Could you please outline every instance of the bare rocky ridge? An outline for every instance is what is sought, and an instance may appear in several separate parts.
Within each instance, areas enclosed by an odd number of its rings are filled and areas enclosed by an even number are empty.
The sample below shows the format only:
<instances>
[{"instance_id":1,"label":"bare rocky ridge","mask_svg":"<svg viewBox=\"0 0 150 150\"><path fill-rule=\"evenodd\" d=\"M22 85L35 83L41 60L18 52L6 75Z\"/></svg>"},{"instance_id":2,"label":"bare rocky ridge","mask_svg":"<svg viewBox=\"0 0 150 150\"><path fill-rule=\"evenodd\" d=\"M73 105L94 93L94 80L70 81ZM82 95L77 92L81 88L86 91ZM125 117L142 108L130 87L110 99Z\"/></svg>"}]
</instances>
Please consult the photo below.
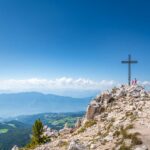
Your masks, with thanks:
<instances>
[{"instance_id":1,"label":"bare rocky ridge","mask_svg":"<svg viewBox=\"0 0 150 150\"><path fill-rule=\"evenodd\" d=\"M114 88L110 91L103 92L102 94L97 96L96 98L92 100L87 109L86 115L82 120L78 120L74 129L71 129L66 126L59 132L58 136L53 136L51 142L38 147L34 150L145 150L150 149L150 94L145 91L143 87L139 85L129 86L124 85L119 88Z\"/></svg>"}]
</instances>

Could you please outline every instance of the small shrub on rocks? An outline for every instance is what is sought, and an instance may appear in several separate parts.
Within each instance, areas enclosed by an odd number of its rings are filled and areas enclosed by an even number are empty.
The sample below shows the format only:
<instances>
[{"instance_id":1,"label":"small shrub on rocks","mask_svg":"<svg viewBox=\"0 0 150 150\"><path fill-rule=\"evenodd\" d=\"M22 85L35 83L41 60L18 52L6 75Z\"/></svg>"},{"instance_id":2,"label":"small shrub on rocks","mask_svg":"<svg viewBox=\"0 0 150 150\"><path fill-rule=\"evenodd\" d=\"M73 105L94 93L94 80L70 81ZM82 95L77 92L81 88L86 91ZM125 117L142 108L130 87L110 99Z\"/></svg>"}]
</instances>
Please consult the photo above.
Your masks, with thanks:
<instances>
[{"instance_id":1,"label":"small shrub on rocks","mask_svg":"<svg viewBox=\"0 0 150 150\"><path fill-rule=\"evenodd\" d=\"M114 136L119 137L121 134L122 138L122 139L117 142L116 143L117 148L120 144L120 149L118 150L131 150L131 148L137 145L141 145L142 143L141 139L137 136L141 135L138 133L128 133L128 130L133 128L133 125L131 124L129 125L125 128L122 126L119 131L118 129L114 134ZM130 139L131 140L131 144L127 146L126 147L125 141L126 139Z\"/></svg>"},{"instance_id":2,"label":"small shrub on rocks","mask_svg":"<svg viewBox=\"0 0 150 150\"><path fill-rule=\"evenodd\" d=\"M96 124L97 122L94 120L90 120L86 122L83 127L80 128L77 133L78 134L83 132L88 128Z\"/></svg>"},{"instance_id":3,"label":"small shrub on rocks","mask_svg":"<svg viewBox=\"0 0 150 150\"><path fill-rule=\"evenodd\" d=\"M134 125L133 127L133 124L128 125L125 129L127 130L132 129L133 129Z\"/></svg>"},{"instance_id":4,"label":"small shrub on rocks","mask_svg":"<svg viewBox=\"0 0 150 150\"><path fill-rule=\"evenodd\" d=\"M97 122L94 120L89 120L91 121L87 121L84 126L86 128L88 128L96 124Z\"/></svg>"},{"instance_id":5,"label":"small shrub on rocks","mask_svg":"<svg viewBox=\"0 0 150 150\"><path fill-rule=\"evenodd\" d=\"M116 132L112 135L117 137L121 134L119 130L115 131Z\"/></svg>"},{"instance_id":6,"label":"small shrub on rocks","mask_svg":"<svg viewBox=\"0 0 150 150\"><path fill-rule=\"evenodd\" d=\"M82 127L78 130L77 134L84 132L86 129L87 128Z\"/></svg>"},{"instance_id":7,"label":"small shrub on rocks","mask_svg":"<svg viewBox=\"0 0 150 150\"><path fill-rule=\"evenodd\" d=\"M68 142L64 141L60 142L58 146L60 147L64 147L68 146Z\"/></svg>"},{"instance_id":8,"label":"small shrub on rocks","mask_svg":"<svg viewBox=\"0 0 150 150\"><path fill-rule=\"evenodd\" d=\"M131 147L130 146L126 146L124 142L120 147L119 150L131 150Z\"/></svg>"},{"instance_id":9,"label":"small shrub on rocks","mask_svg":"<svg viewBox=\"0 0 150 150\"><path fill-rule=\"evenodd\" d=\"M138 138L139 133L133 133L135 134L131 134L132 145L134 146L135 145L139 145L143 144L143 143L140 138Z\"/></svg>"}]
</instances>

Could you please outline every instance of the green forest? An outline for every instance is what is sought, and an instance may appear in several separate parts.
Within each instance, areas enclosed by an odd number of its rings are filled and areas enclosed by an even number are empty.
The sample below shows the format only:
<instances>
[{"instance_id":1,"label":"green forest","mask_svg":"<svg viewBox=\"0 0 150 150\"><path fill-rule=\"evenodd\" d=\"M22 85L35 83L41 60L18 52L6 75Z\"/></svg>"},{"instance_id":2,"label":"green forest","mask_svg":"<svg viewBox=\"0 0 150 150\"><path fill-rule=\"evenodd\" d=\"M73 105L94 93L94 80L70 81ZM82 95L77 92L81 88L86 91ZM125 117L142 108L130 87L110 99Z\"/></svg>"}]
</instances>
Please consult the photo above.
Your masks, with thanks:
<instances>
[{"instance_id":1,"label":"green forest","mask_svg":"<svg viewBox=\"0 0 150 150\"><path fill-rule=\"evenodd\" d=\"M34 124L35 120L40 119L43 123L43 124L48 126L54 129L58 130L63 128L65 124L66 123L67 123L69 127L73 127L77 119L83 117L84 113L85 112L77 112L73 113L46 113L33 115L25 116L20 116L15 118L11 118L14 120L2 122L0 124L0 150L11 150L11 148L15 145L22 147L29 143L31 136L32 125Z\"/></svg>"}]
</instances>

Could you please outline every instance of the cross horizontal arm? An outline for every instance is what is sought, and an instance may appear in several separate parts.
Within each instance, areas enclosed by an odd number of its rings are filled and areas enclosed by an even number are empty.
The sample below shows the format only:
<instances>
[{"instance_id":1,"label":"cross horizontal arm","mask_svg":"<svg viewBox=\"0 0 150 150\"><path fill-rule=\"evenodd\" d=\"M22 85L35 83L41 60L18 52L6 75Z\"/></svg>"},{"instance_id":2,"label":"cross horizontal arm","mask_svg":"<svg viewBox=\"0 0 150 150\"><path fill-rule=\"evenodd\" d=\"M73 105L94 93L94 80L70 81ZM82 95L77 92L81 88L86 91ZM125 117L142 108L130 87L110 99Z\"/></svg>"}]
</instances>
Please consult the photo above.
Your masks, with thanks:
<instances>
[{"instance_id":1,"label":"cross horizontal arm","mask_svg":"<svg viewBox=\"0 0 150 150\"><path fill-rule=\"evenodd\" d=\"M129 61L120 61L123 63L129 63Z\"/></svg>"},{"instance_id":2,"label":"cross horizontal arm","mask_svg":"<svg viewBox=\"0 0 150 150\"><path fill-rule=\"evenodd\" d=\"M134 63L138 63L138 61L122 61L123 64L127 64L132 63L133 64Z\"/></svg>"},{"instance_id":3,"label":"cross horizontal arm","mask_svg":"<svg viewBox=\"0 0 150 150\"><path fill-rule=\"evenodd\" d=\"M138 63L138 61L129 61L132 63Z\"/></svg>"}]
</instances>

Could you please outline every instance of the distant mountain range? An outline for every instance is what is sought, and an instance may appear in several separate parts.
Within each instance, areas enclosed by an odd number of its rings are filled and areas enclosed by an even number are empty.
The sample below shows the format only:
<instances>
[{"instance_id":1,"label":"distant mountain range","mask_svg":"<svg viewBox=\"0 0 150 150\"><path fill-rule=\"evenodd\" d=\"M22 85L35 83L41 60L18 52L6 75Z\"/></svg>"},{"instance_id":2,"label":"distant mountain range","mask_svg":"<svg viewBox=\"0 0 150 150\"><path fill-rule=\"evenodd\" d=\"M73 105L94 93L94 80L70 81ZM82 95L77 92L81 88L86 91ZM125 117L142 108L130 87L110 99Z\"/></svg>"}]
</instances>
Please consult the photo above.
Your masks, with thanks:
<instances>
[{"instance_id":1,"label":"distant mountain range","mask_svg":"<svg viewBox=\"0 0 150 150\"><path fill-rule=\"evenodd\" d=\"M4 94L0 94L0 117L5 117L23 115L34 114L48 112L70 112L85 111L85 110L91 99L91 97L87 98L77 98L67 97L49 94L45 94L34 92L30 92L26 93L22 93Z\"/></svg>"}]
</instances>

